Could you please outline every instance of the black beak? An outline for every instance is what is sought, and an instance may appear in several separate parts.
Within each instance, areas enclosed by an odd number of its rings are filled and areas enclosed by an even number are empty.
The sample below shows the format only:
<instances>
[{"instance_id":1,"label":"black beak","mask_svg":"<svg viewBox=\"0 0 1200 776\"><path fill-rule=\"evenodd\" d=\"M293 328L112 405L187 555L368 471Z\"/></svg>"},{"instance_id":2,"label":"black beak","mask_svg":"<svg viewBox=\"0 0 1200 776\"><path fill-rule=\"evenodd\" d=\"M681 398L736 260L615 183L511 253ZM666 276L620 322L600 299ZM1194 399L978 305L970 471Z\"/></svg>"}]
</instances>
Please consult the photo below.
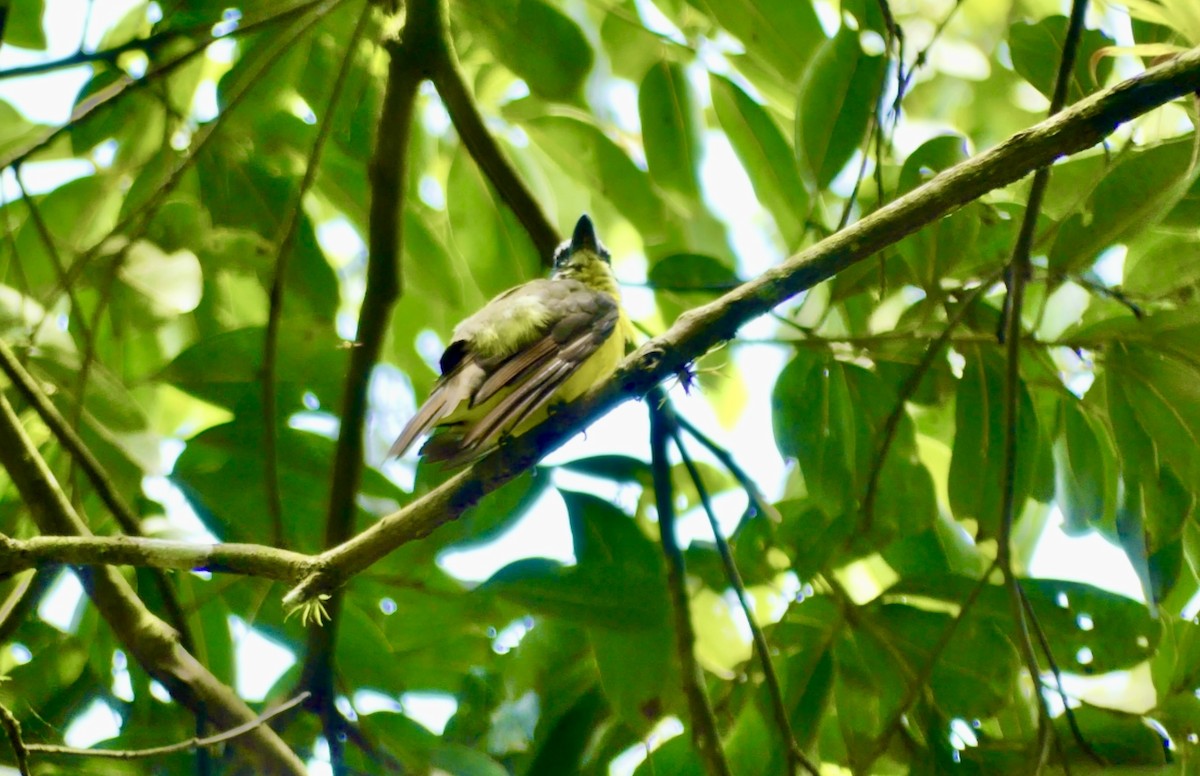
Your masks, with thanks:
<instances>
[{"instance_id":1,"label":"black beak","mask_svg":"<svg viewBox=\"0 0 1200 776\"><path fill-rule=\"evenodd\" d=\"M580 217L575 227L570 244L571 252L586 249L594 253L599 253L599 244L593 223L587 214Z\"/></svg>"}]
</instances>

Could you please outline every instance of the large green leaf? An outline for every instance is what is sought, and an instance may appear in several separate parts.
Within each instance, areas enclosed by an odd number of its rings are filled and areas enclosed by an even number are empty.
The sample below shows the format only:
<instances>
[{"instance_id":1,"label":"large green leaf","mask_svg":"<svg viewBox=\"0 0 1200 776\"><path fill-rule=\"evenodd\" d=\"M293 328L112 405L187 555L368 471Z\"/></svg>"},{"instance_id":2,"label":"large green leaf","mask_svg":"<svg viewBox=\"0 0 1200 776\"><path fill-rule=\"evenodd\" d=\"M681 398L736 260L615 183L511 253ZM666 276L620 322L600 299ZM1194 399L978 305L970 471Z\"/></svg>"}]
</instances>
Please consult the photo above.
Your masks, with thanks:
<instances>
[{"instance_id":1,"label":"large green leaf","mask_svg":"<svg viewBox=\"0 0 1200 776\"><path fill-rule=\"evenodd\" d=\"M901 241L897 247L918 283L933 293L940 289L941 279L963 264L978 250L984 210L978 203L971 203L962 209L925 227ZM967 139L958 135L944 135L929 140L910 155L905 161L900 174L898 194L908 193L938 173L963 161L969 156Z\"/></svg>"},{"instance_id":2,"label":"large green leaf","mask_svg":"<svg viewBox=\"0 0 1200 776\"><path fill-rule=\"evenodd\" d=\"M723 28L741 40L746 48L746 56L764 62L778 78L788 85L794 85L800 78L805 63L825 38L814 8L810 3L778 0L693 0L694 4L705 9Z\"/></svg>"},{"instance_id":3,"label":"large green leaf","mask_svg":"<svg viewBox=\"0 0 1200 776\"><path fill-rule=\"evenodd\" d=\"M1087 203L1088 217L1075 213L1063 222L1049 251L1050 268L1060 271L1070 271L1088 266L1105 249L1113 244L1145 230L1161 219L1182 198L1200 170L1191 165L1192 141L1188 138L1134 151L1116 164L1099 182Z\"/></svg>"},{"instance_id":4,"label":"large green leaf","mask_svg":"<svg viewBox=\"0 0 1200 776\"><path fill-rule=\"evenodd\" d=\"M46 49L47 41L43 21L45 11L44 0L19 0L5 6L5 24L3 32L4 44L41 51Z\"/></svg>"},{"instance_id":5,"label":"large green leaf","mask_svg":"<svg viewBox=\"0 0 1200 776\"><path fill-rule=\"evenodd\" d=\"M808 65L801 83L796 117L795 148L807 180L818 190L825 189L860 146L879 93L886 68L885 57L864 54L856 31L843 27L834 38L822 44Z\"/></svg>"},{"instance_id":6,"label":"large green leaf","mask_svg":"<svg viewBox=\"0 0 1200 776\"><path fill-rule=\"evenodd\" d=\"M1066 530L1075 533L1111 523L1117 495L1117 477L1115 451L1108 429L1083 406L1077 402L1063 401L1061 407L1059 435L1054 445L1057 502L1064 516Z\"/></svg>"},{"instance_id":7,"label":"large green leaf","mask_svg":"<svg viewBox=\"0 0 1200 776\"><path fill-rule=\"evenodd\" d=\"M584 80L592 67L594 55L587 38L577 24L554 5L540 0L473 0L451 5L455 18L487 42L492 54L528 84L531 91L548 99L571 102L578 101Z\"/></svg>"},{"instance_id":8,"label":"large green leaf","mask_svg":"<svg viewBox=\"0 0 1200 776\"><path fill-rule=\"evenodd\" d=\"M533 118L524 124L536 143L565 171L595 194L604 197L651 242L661 241L665 209L646 172L640 170L622 149L593 124L572 116L549 115Z\"/></svg>"},{"instance_id":9,"label":"large green leaf","mask_svg":"<svg viewBox=\"0 0 1200 776\"><path fill-rule=\"evenodd\" d=\"M465 150L461 149L455 154L450 170L446 193L452 241L456 250L464 257L471 276L464 282L473 283L486 299L520 282L542 274L542 261L528 234Z\"/></svg>"},{"instance_id":10,"label":"large green leaf","mask_svg":"<svg viewBox=\"0 0 1200 776\"><path fill-rule=\"evenodd\" d=\"M787 140L768 112L744 91L729 79L714 74L709 77L714 110L721 125L749 176L757 196L770 213L789 247L797 247L804 233L804 223L810 207L808 193L804 186Z\"/></svg>"},{"instance_id":11,"label":"large green leaf","mask_svg":"<svg viewBox=\"0 0 1200 776\"><path fill-rule=\"evenodd\" d=\"M1075 673L1100 674L1130 668L1147 659L1153 654L1161 635L1161 626L1140 602L1083 583L1050 579L1022 579L1021 584L1053 653L1064 671ZM905 596L920 597L957 604L964 602L977 582L973 579L959 576L909 576L888 590L886 598L903 601ZM1011 633L1011 606L1008 592L1000 585L985 584L972 612L998 623L1004 632Z\"/></svg>"},{"instance_id":12,"label":"large green leaf","mask_svg":"<svg viewBox=\"0 0 1200 776\"><path fill-rule=\"evenodd\" d=\"M773 424L776 442L781 455L797 458L809 494L820 507L831 515L841 513L852 503L856 454L856 410L848 390L844 369L839 361L814 350L799 351L779 375L772 396Z\"/></svg>"}]
</instances>

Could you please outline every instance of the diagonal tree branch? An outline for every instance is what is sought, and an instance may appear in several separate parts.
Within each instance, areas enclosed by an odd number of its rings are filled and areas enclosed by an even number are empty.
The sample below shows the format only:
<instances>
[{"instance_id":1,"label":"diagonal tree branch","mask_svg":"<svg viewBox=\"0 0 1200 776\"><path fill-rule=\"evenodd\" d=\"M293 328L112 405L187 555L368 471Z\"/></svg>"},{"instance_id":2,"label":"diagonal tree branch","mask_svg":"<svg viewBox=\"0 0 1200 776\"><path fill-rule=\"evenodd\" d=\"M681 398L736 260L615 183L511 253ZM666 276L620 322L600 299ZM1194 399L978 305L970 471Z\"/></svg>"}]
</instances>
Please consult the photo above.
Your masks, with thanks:
<instances>
[{"instance_id":1,"label":"diagonal tree branch","mask_svg":"<svg viewBox=\"0 0 1200 776\"><path fill-rule=\"evenodd\" d=\"M1200 87L1200 47L1096 95L1019 134L1000 145L937 176L932 181L709 304L687 312L663 335L646 343L620 365L617 374L583 398L558 410L545 424L508 443L408 506L380 520L368 530L322 553L305 557L310 565L302 582L287 597L288 605L299 605L330 591L400 545L423 536L460 515L486 493L500 487L618 403L644 393L713 346L732 336L740 325L988 191L1014 181L1058 157L1092 146L1119 124ZM274 547L247 545L263 553L276 568L286 566L291 560Z\"/></svg>"},{"instance_id":2,"label":"diagonal tree branch","mask_svg":"<svg viewBox=\"0 0 1200 776\"><path fill-rule=\"evenodd\" d=\"M431 30L429 41L433 65L432 79L463 144L529 234L538 253L545 261L549 261L560 239L557 232L492 135L487 129L474 99L470 93L451 40L447 12L447 0L417 0L409 4L411 9L421 5L436 6L437 27Z\"/></svg>"},{"instance_id":3,"label":"diagonal tree branch","mask_svg":"<svg viewBox=\"0 0 1200 776\"><path fill-rule=\"evenodd\" d=\"M176 700L195 714L203 714L221 728L232 728L255 719L255 713L228 687L224 685L179 644L178 634L148 610L119 571L111 566L76 569L85 590L120 642L154 678L161 682ZM0 459L42 533L69 536L89 536L89 531L70 504L24 430L20 420L5 396L0 392ZM263 772L302 775L307 772L303 763L271 729L261 725L246 735L245 753Z\"/></svg>"},{"instance_id":4,"label":"diagonal tree branch","mask_svg":"<svg viewBox=\"0 0 1200 776\"><path fill-rule=\"evenodd\" d=\"M710 303L685 312L666 333L650 341L626 358L609 380L555 413L547 422L507 444L396 513L384 517L367 530L318 556L318 570L285 597L288 606L302 605L330 591L404 543L415 540L457 517L485 494L505 484L619 402L639 396L721 342L732 338L742 324L995 188L1007 185L1056 159L1095 145L1119 124L1200 88L1200 48L1196 48L1085 100L985 152L942 173L920 187Z\"/></svg>"}]
</instances>

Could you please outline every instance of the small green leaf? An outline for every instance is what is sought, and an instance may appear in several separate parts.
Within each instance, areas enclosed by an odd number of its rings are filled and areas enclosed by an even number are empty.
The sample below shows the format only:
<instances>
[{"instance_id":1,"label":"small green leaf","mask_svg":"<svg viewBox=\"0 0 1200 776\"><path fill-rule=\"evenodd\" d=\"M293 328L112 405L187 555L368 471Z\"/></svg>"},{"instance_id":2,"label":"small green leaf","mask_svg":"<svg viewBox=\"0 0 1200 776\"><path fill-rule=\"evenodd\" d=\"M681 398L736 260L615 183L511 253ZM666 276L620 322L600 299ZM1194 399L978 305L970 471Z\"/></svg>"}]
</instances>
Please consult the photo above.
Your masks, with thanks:
<instances>
[{"instance_id":1,"label":"small green leaf","mask_svg":"<svg viewBox=\"0 0 1200 776\"><path fill-rule=\"evenodd\" d=\"M648 464L640 459L619 455L606 455L574 460L563 464L560 468L621 483L632 484L648 484L650 480L650 470Z\"/></svg>"},{"instance_id":2,"label":"small green leaf","mask_svg":"<svg viewBox=\"0 0 1200 776\"><path fill-rule=\"evenodd\" d=\"M8 101L0 100L0 159L7 158L10 153L26 147L47 132L48 128L41 125L34 124L29 121L15 108Z\"/></svg>"},{"instance_id":3,"label":"small green leaf","mask_svg":"<svg viewBox=\"0 0 1200 776\"><path fill-rule=\"evenodd\" d=\"M451 164L446 194L447 206L454 245L467 262L479 290L488 298L520 282L542 275L542 262L529 236L510 209L503 201L466 150L460 147Z\"/></svg>"},{"instance_id":4,"label":"small green leaf","mask_svg":"<svg viewBox=\"0 0 1200 776\"><path fill-rule=\"evenodd\" d=\"M983 213L982 207L976 203L969 203L966 207L932 223L901 241L897 247L917 282L924 288L936 291L940 286L941 279L950 274L979 248L978 241ZM945 135L931 139L921 146L906 159L900 175L898 193L906 193L923 184L940 172L965 160L969 157L967 139L959 135Z\"/></svg>"},{"instance_id":5,"label":"small green leaf","mask_svg":"<svg viewBox=\"0 0 1200 776\"><path fill-rule=\"evenodd\" d=\"M45 11L44 0L17 0L11 3L6 2L4 6L7 12L3 33L3 42L7 45L44 52L47 47L47 41L43 24L43 18Z\"/></svg>"},{"instance_id":6,"label":"small green leaf","mask_svg":"<svg viewBox=\"0 0 1200 776\"><path fill-rule=\"evenodd\" d=\"M810 186L823 191L842 169L860 145L874 108L886 69L886 58L866 55L860 45L858 32L844 26L834 38L823 44L809 63L802 81L796 117L796 152Z\"/></svg>"},{"instance_id":7,"label":"small green leaf","mask_svg":"<svg viewBox=\"0 0 1200 776\"><path fill-rule=\"evenodd\" d=\"M1027 578L1021 580L1022 587L1047 638L1064 671L1076 673L1100 674L1133 667L1153 655L1161 635L1161 627L1142 603L1087 584L1063 580ZM935 575L926 577L912 576L903 579L887 591L887 597L924 597L961 605L977 584L972 577ZM1011 608L1008 592L1000 585L986 583L973 609L975 613L993 620L1006 633L1011 627Z\"/></svg>"},{"instance_id":8,"label":"small green leaf","mask_svg":"<svg viewBox=\"0 0 1200 776\"><path fill-rule=\"evenodd\" d=\"M746 50L746 56L764 62L777 77L790 86L796 84L803 72L803 66L820 44L826 40L812 3L789 0L706 0L702 5L724 29L741 40Z\"/></svg>"},{"instance_id":9,"label":"small green leaf","mask_svg":"<svg viewBox=\"0 0 1200 776\"><path fill-rule=\"evenodd\" d=\"M1064 516L1066 531L1073 533L1080 533L1111 522L1117 491L1115 454L1111 437L1106 428L1076 401L1062 401L1059 436L1054 446L1056 481L1056 500Z\"/></svg>"},{"instance_id":10,"label":"small green leaf","mask_svg":"<svg viewBox=\"0 0 1200 776\"><path fill-rule=\"evenodd\" d=\"M622 0L610 6L609 12L605 14L600 26L600 37L614 74L636 83L640 82L653 63L657 62L661 54L662 40L639 23L637 4L632 0Z\"/></svg>"},{"instance_id":11,"label":"small green leaf","mask_svg":"<svg viewBox=\"0 0 1200 776\"><path fill-rule=\"evenodd\" d=\"M145 296L157 314L167 317L191 312L198 306L201 296L202 272L200 264L195 254L185 249L168 254L152 243L138 240L125 252L125 260L119 265L118 276L122 281Z\"/></svg>"},{"instance_id":12,"label":"small green leaf","mask_svg":"<svg viewBox=\"0 0 1200 776\"><path fill-rule=\"evenodd\" d=\"M956 399L956 424L949 478L949 499L956 518L978 520L981 537L994 535L1000 516L1002 501L1002 477L1004 462L1004 364L994 355L977 348L963 352L966 359ZM1019 514L1030 491L1038 447L1038 427L1035 409L1024 381L1019 383L1016 471L1014 481L1014 503Z\"/></svg>"},{"instance_id":13,"label":"small green leaf","mask_svg":"<svg viewBox=\"0 0 1200 776\"><path fill-rule=\"evenodd\" d=\"M1138 422L1154 443L1163 463L1169 466L1184 482L1200 485L1200 368L1156 349L1136 346L1118 346L1113 349L1107 362L1108 369L1122 381L1125 394L1133 409Z\"/></svg>"},{"instance_id":14,"label":"small green leaf","mask_svg":"<svg viewBox=\"0 0 1200 776\"><path fill-rule=\"evenodd\" d=\"M578 118L552 115L530 119L523 124L537 145L564 171L593 193L607 199L623 217L629 220L649 243L661 242L664 238L665 207L645 171L639 169L623 150L593 124Z\"/></svg>"},{"instance_id":15,"label":"small green leaf","mask_svg":"<svg viewBox=\"0 0 1200 776\"><path fill-rule=\"evenodd\" d=\"M638 103L645 152L651 178L664 188L693 200L699 200L698 170L701 152L701 121L690 84L682 67L675 62L660 61L648 71L639 88Z\"/></svg>"},{"instance_id":16,"label":"small green leaf","mask_svg":"<svg viewBox=\"0 0 1200 776\"><path fill-rule=\"evenodd\" d=\"M842 365L837 360L814 351L806 350L798 353L779 375L772 395L773 425L777 445L782 455L797 458L809 494L822 508L836 515L849 506L853 497L856 434L855 429L855 408L850 398Z\"/></svg>"}]
</instances>

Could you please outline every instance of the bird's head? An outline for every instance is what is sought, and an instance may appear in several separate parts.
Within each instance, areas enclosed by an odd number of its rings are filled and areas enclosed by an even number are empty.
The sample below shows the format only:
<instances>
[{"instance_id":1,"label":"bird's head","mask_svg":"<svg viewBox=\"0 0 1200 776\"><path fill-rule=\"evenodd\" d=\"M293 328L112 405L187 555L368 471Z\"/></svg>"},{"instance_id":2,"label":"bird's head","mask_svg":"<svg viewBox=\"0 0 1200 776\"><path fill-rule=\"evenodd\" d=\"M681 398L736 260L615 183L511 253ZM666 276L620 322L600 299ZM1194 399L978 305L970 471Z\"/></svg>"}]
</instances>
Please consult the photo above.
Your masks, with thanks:
<instances>
[{"instance_id":1,"label":"bird's head","mask_svg":"<svg viewBox=\"0 0 1200 776\"><path fill-rule=\"evenodd\" d=\"M554 254L554 277L579 280L592 287L612 293L616 290L610 266L610 253L598 239L593 222L585 213L579 219L573 232L571 239L561 244Z\"/></svg>"}]
</instances>

